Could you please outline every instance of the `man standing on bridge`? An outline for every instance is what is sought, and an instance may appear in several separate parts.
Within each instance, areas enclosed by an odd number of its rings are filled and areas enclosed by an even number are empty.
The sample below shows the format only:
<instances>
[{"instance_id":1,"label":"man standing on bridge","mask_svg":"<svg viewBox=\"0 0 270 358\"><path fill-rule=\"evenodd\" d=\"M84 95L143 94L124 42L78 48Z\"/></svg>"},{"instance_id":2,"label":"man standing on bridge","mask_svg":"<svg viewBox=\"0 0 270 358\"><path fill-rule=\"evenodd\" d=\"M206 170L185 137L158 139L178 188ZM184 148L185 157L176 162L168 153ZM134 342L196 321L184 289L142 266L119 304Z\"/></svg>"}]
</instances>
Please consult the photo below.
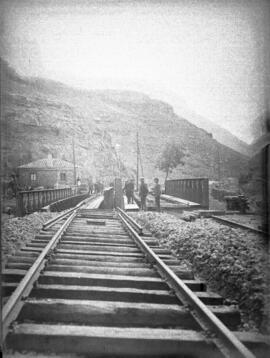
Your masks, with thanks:
<instances>
[{"instance_id":1,"label":"man standing on bridge","mask_svg":"<svg viewBox=\"0 0 270 358\"><path fill-rule=\"evenodd\" d=\"M155 198L156 210L156 211L160 212L160 203L161 189L161 185L159 183L159 179L157 178L154 179L155 185L153 188L153 194Z\"/></svg>"},{"instance_id":2,"label":"man standing on bridge","mask_svg":"<svg viewBox=\"0 0 270 358\"><path fill-rule=\"evenodd\" d=\"M134 202L134 187L135 189L134 180L132 179L125 182L124 190L128 201L128 204L133 204Z\"/></svg>"},{"instance_id":3,"label":"man standing on bridge","mask_svg":"<svg viewBox=\"0 0 270 358\"><path fill-rule=\"evenodd\" d=\"M141 182L139 190L139 194L141 201L141 208L142 210L146 210L147 209L146 206L146 198L149 191L148 190L147 184L144 182L144 178L141 178Z\"/></svg>"},{"instance_id":4,"label":"man standing on bridge","mask_svg":"<svg viewBox=\"0 0 270 358\"><path fill-rule=\"evenodd\" d=\"M131 196L131 203L134 204L134 196L135 184L135 180L132 178L130 182Z\"/></svg>"},{"instance_id":5,"label":"man standing on bridge","mask_svg":"<svg viewBox=\"0 0 270 358\"><path fill-rule=\"evenodd\" d=\"M127 180L125 183L125 185L123 189L124 193L125 192L127 199L128 204L130 204L131 200L131 193L130 180Z\"/></svg>"}]
</instances>

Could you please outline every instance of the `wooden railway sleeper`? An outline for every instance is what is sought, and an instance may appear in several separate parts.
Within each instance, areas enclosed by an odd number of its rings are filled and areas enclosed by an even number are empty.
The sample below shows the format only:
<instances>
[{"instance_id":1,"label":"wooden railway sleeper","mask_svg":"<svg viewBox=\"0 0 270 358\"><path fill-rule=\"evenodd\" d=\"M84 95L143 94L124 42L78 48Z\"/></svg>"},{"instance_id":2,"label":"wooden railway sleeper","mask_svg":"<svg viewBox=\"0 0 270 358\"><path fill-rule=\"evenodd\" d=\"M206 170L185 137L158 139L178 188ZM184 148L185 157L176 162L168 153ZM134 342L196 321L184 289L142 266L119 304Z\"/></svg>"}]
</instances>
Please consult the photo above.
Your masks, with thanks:
<instances>
[{"instance_id":1,"label":"wooden railway sleeper","mask_svg":"<svg viewBox=\"0 0 270 358\"><path fill-rule=\"evenodd\" d=\"M192 306L188 303L183 303L183 306L187 311L192 312ZM175 292L176 291L172 289L170 290L174 292L174 295L176 295Z\"/></svg>"},{"instance_id":2,"label":"wooden railway sleeper","mask_svg":"<svg viewBox=\"0 0 270 358\"><path fill-rule=\"evenodd\" d=\"M210 339L217 338L217 334L214 332L210 330L207 329L201 333L204 334L205 337Z\"/></svg>"},{"instance_id":3,"label":"wooden railway sleeper","mask_svg":"<svg viewBox=\"0 0 270 358\"><path fill-rule=\"evenodd\" d=\"M46 256L45 257L49 259L50 258L56 254L56 252L57 248L55 247L51 249L50 249Z\"/></svg>"},{"instance_id":4,"label":"wooden railway sleeper","mask_svg":"<svg viewBox=\"0 0 270 358\"><path fill-rule=\"evenodd\" d=\"M188 301L180 299L180 301L184 304L183 308L194 316L200 320L200 325L203 329L202 334L205 338L205 342L211 349L217 346L220 347L223 345L218 341L218 337L215 332L208 328L208 325L203 323L196 311ZM167 292L171 295L176 296L179 300L179 295L177 295L174 287L171 283L170 279L166 277L166 274L154 263L156 262L154 258L145 253L145 261L149 262L151 266L154 270L159 272L161 278L163 278L165 283L166 281L169 288L171 288ZM46 256L46 267L44 266L43 270L48 266L53 258L57 257L56 246L54 249L50 250ZM16 329L18 323L15 320L12 327L11 325L9 328ZM32 286L38 287L38 281L36 280ZM222 347L222 351L226 351L226 346ZM46 338L45 336L45 345L47 345ZM129 232L128 230L129 236L133 237ZM157 254L154 256L158 258ZM171 328L175 328L174 326ZM250 355L247 357L251 357ZM27 319L26 322L27 325ZM16 331L15 334L16 337ZM171 327L166 327L169 328Z\"/></svg>"},{"instance_id":5,"label":"wooden railway sleeper","mask_svg":"<svg viewBox=\"0 0 270 358\"><path fill-rule=\"evenodd\" d=\"M33 289L39 288L38 287L38 280L36 280L33 284Z\"/></svg>"},{"instance_id":6,"label":"wooden railway sleeper","mask_svg":"<svg viewBox=\"0 0 270 358\"><path fill-rule=\"evenodd\" d=\"M76 211L74 211L66 220L53 236L46 246L39 254L35 261L15 290L11 295L9 299L4 306L2 312L3 315L2 320L2 341L5 341L9 326L12 321L16 319L23 305L22 297L26 295L28 296L32 289L34 284L40 276L40 272L44 270L44 265L47 261L46 256L50 250L56 246L66 229L70 224L76 215Z\"/></svg>"},{"instance_id":7,"label":"wooden railway sleeper","mask_svg":"<svg viewBox=\"0 0 270 358\"><path fill-rule=\"evenodd\" d=\"M228 358L255 358L254 354L243 344L239 341L235 335L212 313L184 283L182 280L177 277L174 273L143 240L133 228L123 215L118 211L118 215L122 221L123 225L130 234L141 249L144 252L155 261L159 269L159 272L164 278L163 273L166 277L164 281L174 290L176 295L183 304L190 304L192 308L191 314L204 331L208 330L216 334L216 338L212 339L216 346L223 355Z\"/></svg>"},{"instance_id":8,"label":"wooden railway sleeper","mask_svg":"<svg viewBox=\"0 0 270 358\"><path fill-rule=\"evenodd\" d=\"M171 290L170 288L169 293L170 296L175 296L175 294L174 290Z\"/></svg>"}]
</instances>

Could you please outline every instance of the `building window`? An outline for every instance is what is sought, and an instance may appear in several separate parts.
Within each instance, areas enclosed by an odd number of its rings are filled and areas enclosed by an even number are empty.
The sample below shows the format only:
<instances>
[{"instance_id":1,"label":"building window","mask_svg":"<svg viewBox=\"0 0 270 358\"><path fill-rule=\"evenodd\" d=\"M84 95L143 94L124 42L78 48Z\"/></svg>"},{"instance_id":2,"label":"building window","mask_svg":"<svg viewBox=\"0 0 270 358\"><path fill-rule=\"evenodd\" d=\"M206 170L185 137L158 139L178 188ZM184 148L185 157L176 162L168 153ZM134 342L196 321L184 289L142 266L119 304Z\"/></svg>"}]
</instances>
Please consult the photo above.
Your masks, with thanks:
<instances>
[{"instance_id":1,"label":"building window","mask_svg":"<svg viewBox=\"0 0 270 358\"><path fill-rule=\"evenodd\" d=\"M66 173L60 173L60 181L66 181Z\"/></svg>"},{"instance_id":2,"label":"building window","mask_svg":"<svg viewBox=\"0 0 270 358\"><path fill-rule=\"evenodd\" d=\"M31 173L30 176L31 181L36 181L37 180L37 176L36 173Z\"/></svg>"}]
</instances>

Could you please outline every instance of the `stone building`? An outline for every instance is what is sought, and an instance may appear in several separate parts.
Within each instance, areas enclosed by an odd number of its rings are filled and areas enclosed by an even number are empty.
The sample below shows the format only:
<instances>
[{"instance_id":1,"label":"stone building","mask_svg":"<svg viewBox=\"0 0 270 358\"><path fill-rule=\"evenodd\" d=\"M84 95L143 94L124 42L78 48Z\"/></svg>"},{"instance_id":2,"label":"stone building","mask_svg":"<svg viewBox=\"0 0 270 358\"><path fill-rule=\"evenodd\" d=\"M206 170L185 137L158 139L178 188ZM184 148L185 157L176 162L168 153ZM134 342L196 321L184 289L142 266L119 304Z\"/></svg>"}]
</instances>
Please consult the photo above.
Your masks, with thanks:
<instances>
[{"instance_id":1,"label":"stone building","mask_svg":"<svg viewBox=\"0 0 270 358\"><path fill-rule=\"evenodd\" d=\"M18 179L18 183L20 187L24 188L31 187L33 188L42 187L46 189L49 188L59 188L74 185L74 168L73 163L62 160L57 158L53 158L49 154L48 157L43 159L38 160L22 165L17 168ZM80 174L78 168L76 168L76 172L77 178Z\"/></svg>"}]
</instances>

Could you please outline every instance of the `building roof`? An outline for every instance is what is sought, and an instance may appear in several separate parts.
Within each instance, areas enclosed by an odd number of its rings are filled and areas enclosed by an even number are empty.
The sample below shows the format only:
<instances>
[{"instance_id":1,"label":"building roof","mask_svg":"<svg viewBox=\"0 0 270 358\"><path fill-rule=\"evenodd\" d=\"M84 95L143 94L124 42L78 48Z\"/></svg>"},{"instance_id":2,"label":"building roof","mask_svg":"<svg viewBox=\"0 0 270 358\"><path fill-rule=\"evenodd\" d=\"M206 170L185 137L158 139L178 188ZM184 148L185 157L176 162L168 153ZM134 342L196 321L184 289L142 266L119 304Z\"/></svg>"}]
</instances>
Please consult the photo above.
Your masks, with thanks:
<instances>
[{"instance_id":1,"label":"building roof","mask_svg":"<svg viewBox=\"0 0 270 358\"><path fill-rule=\"evenodd\" d=\"M46 158L38 160L19 166L18 168L25 168L46 169L65 169L72 170L74 167L73 163L62 160L61 159L48 157L49 158Z\"/></svg>"}]
</instances>

